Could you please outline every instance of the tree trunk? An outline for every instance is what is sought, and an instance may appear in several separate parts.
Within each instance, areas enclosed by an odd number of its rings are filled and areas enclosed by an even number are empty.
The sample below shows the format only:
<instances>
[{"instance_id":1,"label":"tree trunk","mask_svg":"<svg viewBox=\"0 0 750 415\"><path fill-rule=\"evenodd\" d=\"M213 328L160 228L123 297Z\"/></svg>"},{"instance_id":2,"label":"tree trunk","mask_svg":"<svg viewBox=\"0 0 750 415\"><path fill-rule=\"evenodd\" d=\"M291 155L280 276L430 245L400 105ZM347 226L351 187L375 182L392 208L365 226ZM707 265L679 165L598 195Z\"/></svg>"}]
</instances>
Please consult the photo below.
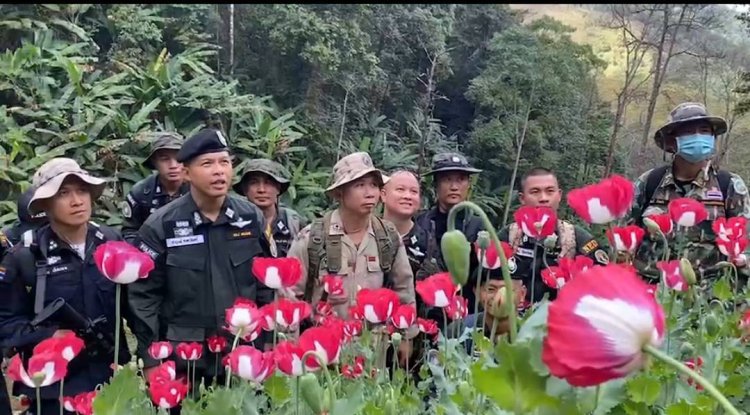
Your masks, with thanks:
<instances>
[{"instance_id":1,"label":"tree trunk","mask_svg":"<svg viewBox=\"0 0 750 415\"><path fill-rule=\"evenodd\" d=\"M234 46L235 42L234 35L235 34L234 27L234 15L235 9L234 4L229 4L229 41L230 45L229 56L230 75L233 75L234 69Z\"/></svg>"},{"instance_id":2,"label":"tree trunk","mask_svg":"<svg viewBox=\"0 0 750 415\"><path fill-rule=\"evenodd\" d=\"M609 143L608 149L607 160L603 174L603 179L610 175L613 170L615 146L619 131L623 121L626 105L626 99L625 95L626 91L623 90L618 96L618 103L612 132Z\"/></svg>"},{"instance_id":3,"label":"tree trunk","mask_svg":"<svg viewBox=\"0 0 750 415\"><path fill-rule=\"evenodd\" d=\"M336 161L340 160L341 154L341 150L345 126L347 106L350 90L347 86L346 90L343 104L340 129L337 150L337 156Z\"/></svg>"},{"instance_id":4,"label":"tree trunk","mask_svg":"<svg viewBox=\"0 0 750 415\"><path fill-rule=\"evenodd\" d=\"M508 219L514 188L516 178L523 146L525 140L530 114L534 99L534 94L535 84L532 83L532 87L530 93L523 126L520 136L517 140L517 150L509 187L506 198L506 203L503 215L502 226L506 225Z\"/></svg>"}]
</instances>

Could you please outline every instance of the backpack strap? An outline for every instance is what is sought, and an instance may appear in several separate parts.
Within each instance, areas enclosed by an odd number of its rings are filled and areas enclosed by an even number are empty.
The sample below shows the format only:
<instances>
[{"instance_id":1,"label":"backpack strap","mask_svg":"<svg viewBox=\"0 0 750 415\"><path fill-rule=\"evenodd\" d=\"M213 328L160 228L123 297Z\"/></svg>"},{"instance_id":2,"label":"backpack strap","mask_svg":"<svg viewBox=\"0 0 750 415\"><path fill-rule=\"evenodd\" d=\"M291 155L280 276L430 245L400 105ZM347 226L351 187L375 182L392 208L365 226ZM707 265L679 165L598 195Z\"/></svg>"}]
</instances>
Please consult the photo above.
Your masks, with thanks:
<instances>
[{"instance_id":1,"label":"backpack strap","mask_svg":"<svg viewBox=\"0 0 750 415\"><path fill-rule=\"evenodd\" d=\"M575 229L574 225L562 220L558 220L558 229L559 241L561 249L559 256L561 258L565 257L570 258L574 258L576 254L576 246Z\"/></svg>"},{"instance_id":2,"label":"backpack strap","mask_svg":"<svg viewBox=\"0 0 750 415\"><path fill-rule=\"evenodd\" d=\"M644 193L644 199L641 210L641 217L647 208L650 204L654 194L657 188L660 184L664 176L671 167L671 165L665 165L660 167L652 169L648 176L647 175L646 185Z\"/></svg>"},{"instance_id":3,"label":"backpack strap","mask_svg":"<svg viewBox=\"0 0 750 415\"><path fill-rule=\"evenodd\" d=\"M394 224L384 220L374 215L371 220L371 224L376 238L381 269L383 273L383 287L389 287L392 285L391 271L401 242L401 238Z\"/></svg>"},{"instance_id":4,"label":"backpack strap","mask_svg":"<svg viewBox=\"0 0 750 415\"><path fill-rule=\"evenodd\" d=\"M729 171L720 169L717 173L717 178L720 189L721 190L725 205L725 214L726 212L726 204L728 196L729 187L731 183L731 175Z\"/></svg>"},{"instance_id":5,"label":"backpack strap","mask_svg":"<svg viewBox=\"0 0 750 415\"><path fill-rule=\"evenodd\" d=\"M327 253L326 247L328 238L328 230L330 226L331 214L329 211L322 219L315 219L311 225L310 234L307 248L308 252L308 256L307 279L303 295L303 299L307 302L311 302L313 292L319 276L321 260L326 257Z\"/></svg>"},{"instance_id":6,"label":"backpack strap","mask_svg":"<svg viewBox=\"0 0 750 415\"><path fill-rule=\"evenodd\" d=\"M39 246L35 230L28 230L22 235L23 246L29 249L31 253L36 273L34 308L34 315L39 314L44 307L44 301L46 293L46 288L47 278L49 274L49 265L46 253L46 247Z\"/></svg>"},{"instance_id":7,"label":"backpack strap","mask_svg":"<svg viewBox=\"0 0 750 415\"><path fill-rule=\"evenodd\" d=\"M290 210L286 208L282 208L284 217L284 220L288 227L291 235L295 235L299 233L300 229L300 220L298 214L292 214Z\"/></svg>"}]
</instances>

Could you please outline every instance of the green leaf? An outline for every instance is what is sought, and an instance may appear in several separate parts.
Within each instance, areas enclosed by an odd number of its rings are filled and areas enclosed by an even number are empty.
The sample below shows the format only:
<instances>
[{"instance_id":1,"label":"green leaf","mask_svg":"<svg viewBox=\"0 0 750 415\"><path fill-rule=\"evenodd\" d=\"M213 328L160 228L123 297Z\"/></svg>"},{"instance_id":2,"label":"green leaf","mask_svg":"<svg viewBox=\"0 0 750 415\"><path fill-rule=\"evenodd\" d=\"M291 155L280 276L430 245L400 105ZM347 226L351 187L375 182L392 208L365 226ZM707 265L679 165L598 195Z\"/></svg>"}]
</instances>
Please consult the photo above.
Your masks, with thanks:
<instances>
[{"instance_id":1,"label":"green leaf","mask_svg":"<svg viewBox=\"0 0 750 415\"><path fill-rule=\"evenodd\" d=\"M158 107L161 102L161 98L155 98L148 104L143 106L131 119L128 123L128 127L131 132L136 132L140 130L141 126L147 122L149 117L154 110Z\"/></svg>"},{"instance_id":2,"label":"green leaf","mask_svg":"<svg viewBox=\"0 0 750 415\"><path fill-rule=\"evenodd\" d=\"M683 400L678 403L668 406L666 410L666 415L711 415L712 411L700 407Z\"/></svg>"},{"instance_id":3,"label":"green leaf","mask_svg":"<svg viewBox=\"0 0 750 415\"><path fill-rule=\"evenodd\" d=\"M651 405L655 403L661 391L662 385L658 379L648 375L644 374L633 378L627 383L627 390L629 395L633 402L640 403L644 403L647 405Z\"/></svg>"},{"instance_id":4,"label":"green leaf","mask_svg":"<svg viewBox=\"0 0 750 415\"><path fill-rule=\"evenodd\" d=\"M265 381L263 385L266 392L272 400L273 404L279 406L291 397L291 388L295 387L296 379L289 378L285 376L281 376L278 372Z\"/></svg>"},{"instance_id":5,"label":"green leaf","mask_svg":"<svg viewBox=\"0 0 750 415\"><path fill-rule=\"evenodd\" d=\"M518 331L517 341L521 342L529 340L535 337L543 337L546 331L546 324L549 305L549 301L545 300L536 307L533 313L525 321Z\"/></svg>"},{"instance_id":6,"label":"green leaf","mask_svg":"<svg viewBox=\"0 0 750 415\"><path fill-rule=\"evenodd\" d=\"M339 399L335 402L331 411L333 414L354 414L359 412L365 405L363 393L364 384L358 382L355 387L346 391L345 398Z\"/></svg>"},{"instance_id":7,"label":"green leaf","mask_svg":"<svg viewBox=\"0 0 750 415\"><path fill-rule=\"evenodd\" d=\"M726 278L722 278L713 285L713 295L722 301L728 301L732 296L731 288Z\"/></svg>"},{"instance_id":8,"label":"green leaf","mask_svg":"<svg viewBox=\"0 0 750 415\"><path fill-rule=\"evenodd\" d=\"M127 364L117 372L107 385L106 383L96 397L93 403L93 408L95 413L105 415L116 415L126 413L131 406L130 401L148 399L145 392L142 388L141 381L132 365Z\"/></svg>"},{"instance_id":9,"label":"green leaf","mask_svg":"<svg viewBox=\"0 0 750 415\"><path fill-rule=\"evenodd\" d=\"M721 387L721 391L728 397L743 397L745 394L745 380L748 376L745 374L734 373L729 375L727 379Z\"/></svg>"}]
</instances>

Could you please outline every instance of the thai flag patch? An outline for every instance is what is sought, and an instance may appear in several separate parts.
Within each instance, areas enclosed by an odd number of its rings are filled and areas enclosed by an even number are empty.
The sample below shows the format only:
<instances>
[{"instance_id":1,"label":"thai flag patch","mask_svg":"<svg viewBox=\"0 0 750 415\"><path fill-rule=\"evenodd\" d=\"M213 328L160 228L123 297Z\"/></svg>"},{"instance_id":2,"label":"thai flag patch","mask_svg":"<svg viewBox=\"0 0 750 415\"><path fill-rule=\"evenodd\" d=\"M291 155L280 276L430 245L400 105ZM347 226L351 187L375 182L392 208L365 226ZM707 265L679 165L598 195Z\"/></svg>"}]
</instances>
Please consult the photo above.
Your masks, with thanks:
<instances>
[{"instance_id":1,"label":"thai flag patch","mask_svg":"<svg viewBox=\"0 0 750 415\"><path fill-rule=\"evenodd\" d=\"M706 198L709 199L723 200L723 195L721 191L720 190L715 188L710 188L706 193Z\"/></svg>"}]
</instances>

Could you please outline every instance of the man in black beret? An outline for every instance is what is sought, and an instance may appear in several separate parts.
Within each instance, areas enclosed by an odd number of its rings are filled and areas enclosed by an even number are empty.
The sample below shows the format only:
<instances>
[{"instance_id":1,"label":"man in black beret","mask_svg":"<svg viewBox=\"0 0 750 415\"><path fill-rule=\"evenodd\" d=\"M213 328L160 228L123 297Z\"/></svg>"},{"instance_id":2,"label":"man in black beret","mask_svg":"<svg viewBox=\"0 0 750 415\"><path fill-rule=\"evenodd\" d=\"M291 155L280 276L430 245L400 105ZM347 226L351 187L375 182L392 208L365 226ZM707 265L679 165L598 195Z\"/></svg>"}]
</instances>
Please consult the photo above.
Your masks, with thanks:
<instances>
[{"instance_id":1,"label":"man in black beret","mask_svg":"<svg viewBox=\"0 0 750 415\"><path fill-rule=\"evenodd\" d=\"M190 184L189 192L153 213L140 229L136 246L155 260L155 268L146 279L142 279L129 286L128 299L133 315L131 325L138 342L137 356L142 359L147 373L159 363L148 355L147 349L154 341L170 341L175 345L180 342L204 342L213 335L225 336L225 311L240 297L252 300L260 307L273 301L273 292L254 277L251 272L252 261L257 256L270 256L268 242L263 238L264 220L261 211L247 200L229 194L233 172L232 159L226 138L221 131L214 129L203 129L185 141L176 158L185 167L185 178ZM214 357L205 352L202 359L197 361L197 375L194 385L201 384L200 376L206 376L205 383L210 384L214 375L223 376L223 366L215 373ZM177 359L177 371L185 373L185 362Z\"/></svg>"}]
</instances>

